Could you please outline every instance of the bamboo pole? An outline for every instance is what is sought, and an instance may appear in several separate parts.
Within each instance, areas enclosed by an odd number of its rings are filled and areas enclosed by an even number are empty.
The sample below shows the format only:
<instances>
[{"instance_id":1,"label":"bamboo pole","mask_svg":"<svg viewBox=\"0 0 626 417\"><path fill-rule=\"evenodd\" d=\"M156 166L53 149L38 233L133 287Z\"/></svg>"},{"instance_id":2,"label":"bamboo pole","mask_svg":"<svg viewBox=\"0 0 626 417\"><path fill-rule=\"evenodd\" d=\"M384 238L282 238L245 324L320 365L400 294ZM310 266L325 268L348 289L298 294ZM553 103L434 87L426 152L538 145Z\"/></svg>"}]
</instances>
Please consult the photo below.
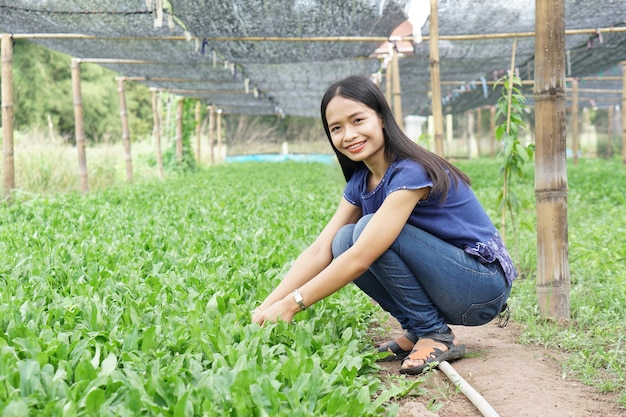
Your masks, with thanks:
<instances>
[{"instance_id":1,"label":"bamboo pole","mask_svg":"<svg viewBox=\"0 0 626 417\"><path fill-rule=\"evenodd\" d=\"M476 140L477 146L478 156L481 156L483 153L482 142L482 110L479 106L476 110Z\"/></svg>"},{"instance_id":2,"label":"bamboo pole","mask_svg":"<svg viewBox=\"0 0 626 417\"><path fill-rule=\"evenodd\" d=\"M1 43L1 53L2 67L1 72L2 76L1 83L2 128L3 146L4 184L4 195L7 201L10 201L11 193L15 186L14 151L14 131L13 120L14 116L13 103L13 69L12 65L13 45L13 41L10 34L2 34Z\"/></svg>"},{"instance_id":3,"label":"bamboo pole","mask_svg":"<svg viewBox=\"0 0 626 417\"><path fill-rule=\"evenodd\" d=\"M201 107L201 102L196 100L195 115L195 120L196 124L195 128L196 142L196 155L197 161L200 165L201 163Z\"/></svg>"},{"instance_id":4,"label":"bamboo pole","mask_svg":"<svg viewBox=\"0 0 626 417\"><path fill-rule=\"evenodd\" d=\"M85 145L86 139L84 127L84 113L81 86L81 82L80 59L72 59L71 64L71 73L73 96L75 131L75 138L78 157L79 175L80 186L83 195L87 194L89 190Z\"/></svg>"},{"instance_id":5,"label":"bamboo pole","mask_svg":"<svg viewBox=\"0 0 626 417\"><path fill-rule=\"evenodd\" d=\"M217 146L217 150L218 154L217 157L217 161L222 162L222 109L217 107L216 112L216 126Z\"/></svg>"},{"instance_id":6,"label":"bamboo pole","mask_svg":"<svg viewBox=\"0 0 626 417\"><path fill-rule=\"evenodd\" d=\"M431 41L429 42L431 86L432 111L434 122L434 131L435 153L444 158L443 115L441 97L440 72L439 52L438 18L437 0L430 0L430 37Z\"/></svg>"},{"instance_id":7,"label":"bamboo pole","mask_svg":"<svg viewBox=\"0 0 626 417\"><path fill-rule=\"evenodd\" d=\"M490 156L493 157L495 156L495 151L496 133L495 135L496 127L496 107L491 105L490 110L490 135L489 139L490 143Z\"/></svg>"},{"instance_id":8,"label":"bamboo pole","mask_svg":"<svg viewBox=\"0 0 626 417\"><path fill-rule=\"evenodd\" d=\"M613 131L612 131L614 119L614 110L613 106L609 106L608 108L608 112L607 119L608 117L607 130L607 147L606 151L607 159L611 159L612 157L612 141Z\"/></svg>"},{"instance_id":9,"label":"bamboo pole","mask_svg":"<svg viewBox=\"0 0 626 417\"><path fill-rule=\"evenodd\" d=\"M515 67L516 47L517 39L515 39L512 47L511 66L508 73L509 77L509 83L510 83L507 96L506 132L507 136L510 134L511 114L512 94L514 86L513 79ZM500 232L503 240L506 244L506 213L507 205L503 203L501 210L501 221ZM509 179L507 170L504 170L503 175L503 190L502 200L507 201L509 190Z\"/></svg>"},{"instance_id":10,"label":"bamboo pole","mask_svg":"<svg viewBox=\"0 0 626 417\"><path fill-rule=\"evenodd\" d=\"M120 109L120 114L122 126L122 139L124 146L125 152L126 174L128 183L133 181L133 173L131 149L130 135L128 119L128 115L126 102L124 80L125 79L117 78Z\"/></svg>"},{"instance_id":11,"label":"bamboo pole","mask_svg":"<svg viewBox=\"0 0 626 417\"><path fill-rule=\"evenodd\" d=\"M103 40L119 40L136 41L140 40L153 41L183 41L188 42L192 40L214 42L231 41L256 42L371 42L375 43L392 42L415 42L419 40L414 36L391 36L387 37L377 36L345 36L291 37L252 37L248 36L210 37L204 36L196 38L190 38L184 35L158 36L151 37L141 36L136 37L126 36L102 36L66 33L32 33L28 34L13 34L13 39L80 39ZM467 34L438 36L439 40L459 41L518 38L536 36L536 32L510 32L508 33L486 34ZM563 32L566 36L574 35L604 33L617 33L626 32L626 27L620 26L613 27L573 29ZM429 41L433 38L430 36L421 36L421 41Z\"/></svg>"},{"instance_id":12,"label":"bamboo pole","mask_svg":"<svg viewBox=\"0 0 626 417\"><path fill-rule=\"evenodd\" d=\"M393 107L392 92L393 67L394 62L392 59L388 59L387 66L385 70L385 96L390 107ZM390 43L389 47L390 51L390 55L394 53Z\"/></svg>"},{"instance_id":13,"label":"bamboo pole","mask_svg":"<svg viewBox=\"0 0 626 417\"><path fill-rule=\"evenodd\" d=\"M404 119L402 110L401 93L400 77L399 68L399 54L396 49L394 44L392 47L393 76L392 79L392 86L393 108L394 117L400 129L404 130Z\"/></svg>"},{"instance_id":14,"label":"bamboo pole","mask_svg":"<svg viewBox=\"0 0 626 417\"><path fill-rule=\"evenodd\" d=\"M184 98L179 98L177 102L176 123L176 159L179 164L182 163L183 157L183 124L184 102Z\"/></svg>"},{"instance_id":15,"label":"bamboo pole","mask_svg":"<svg viewBox=\"0 0 626 417\"><path fill-rule=\"evenodd\" d=\"M215 154L214 156L215 148L215 142L214 144L215 139L214 135L215 131L215 106L211 105L208 108L209 115L208 130L208 137L210 153L210 164L213 165L215 164Z\"/></svg>"},{"instance_id":16,"label":"bamboo pole","mask_svg":"<svg viewBox=\"0 0 626 417\"><path fill-rule=\"evenodd\" d=\"M162 153L161 140L161 130L160 115L158 103L157 91L155 88L151 88L152 98L153 124L154 123L153 131L155 139L155 144L157 156L157 165L159 176L159 178L164 179L164 173Z\"/></svg>"},{"instance_id":17,"label":"bamboo pole","mask_svg":"<svg viewBox=\"0 0 626 417\"><path fill-rule=\"evenodd\" d=\"M574 166L578 164L579 133L579 119L578 86L578 80L572 80L571 85L571 89L572 103L571 107L572 117L572 140L573 162Z\"/></svg>"},{"instance_id":18,"label":"bamboo pole","mask_svg":"<svg viewBox=\"0 0 626 417\"><path fill-rule=\"evenodd\" d=\"M49 139L51 143L54 141L54 128L51 116L50 114L47 115L48 133Z\"/></svg>"},{"instance_id":19,"label":"bamboo pole","mask_svg":"<svg viewBox=\"0 0 626 417\"><path fill-rule=\"evenodd\" d=\"M477 143L475 132L475 114L473 110L467 110L466 113L466 128L467 150L467 155L470 160L475 158L479 156L478 148Z\"/></svg>"},{"instance_id":20,"label":"bamboo pole","mask_svg":"<svg viewBox=\"0 0 626 417\"><path fill-rule=\"evenodd\" d=\"M621 107L622 113L622 157L623 163L626 167L626 62L622 62L622 81L623 85L622 94L622 103Z\"/></svg>"},{"instance_id":21,"label":"bamboo pole","mask_svg":"<svg viewBox=\"0 0 626 417\"><path fill-rule=\"evenodd\" d=\"M534 90L533 94L536 108L536 147L535 188L537 219L537 281L536 285L539 308L542 315L559 319L570 319L569 293L570 289L570 275L568 257L567 188L566 154L565 63L565 0L536 0L535 76Z\"/></svg>"}]
</instances>

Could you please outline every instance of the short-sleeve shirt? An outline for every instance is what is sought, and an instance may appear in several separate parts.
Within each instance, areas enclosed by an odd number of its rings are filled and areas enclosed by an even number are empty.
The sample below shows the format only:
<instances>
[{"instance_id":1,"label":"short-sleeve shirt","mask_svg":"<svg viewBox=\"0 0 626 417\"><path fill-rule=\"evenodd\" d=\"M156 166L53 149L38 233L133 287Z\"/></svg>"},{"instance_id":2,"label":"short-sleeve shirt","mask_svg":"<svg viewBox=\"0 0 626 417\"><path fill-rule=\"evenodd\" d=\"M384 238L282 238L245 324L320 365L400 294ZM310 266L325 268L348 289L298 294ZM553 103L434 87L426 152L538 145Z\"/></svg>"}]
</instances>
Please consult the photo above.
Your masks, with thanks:
<instances>
[{"instance_id":1,"label":"short-sleeve shirt","mask_svg":"<svg viewBox=\"0 0 626 417\"><path fill-rule=\"evenodd\" d=\"M450 185L447 197L442 201L440 196L431 194L428 198L419 202L412 211L407 223L423 230L461 249L485 263L499 262L510 285L517 275L511 258L495 227L469 185L459 179L456 183L450 176ZM432 181L419 163L409 159L395 160L389 167L379 184L371 192L367 192L367 178L369 172L367 168L357 169L349 180L344 191L344 198L352 204L361 208L363 215L375 213L388 195L397 190L414 190L433 186Z\"/></svg>"}]
</instances>

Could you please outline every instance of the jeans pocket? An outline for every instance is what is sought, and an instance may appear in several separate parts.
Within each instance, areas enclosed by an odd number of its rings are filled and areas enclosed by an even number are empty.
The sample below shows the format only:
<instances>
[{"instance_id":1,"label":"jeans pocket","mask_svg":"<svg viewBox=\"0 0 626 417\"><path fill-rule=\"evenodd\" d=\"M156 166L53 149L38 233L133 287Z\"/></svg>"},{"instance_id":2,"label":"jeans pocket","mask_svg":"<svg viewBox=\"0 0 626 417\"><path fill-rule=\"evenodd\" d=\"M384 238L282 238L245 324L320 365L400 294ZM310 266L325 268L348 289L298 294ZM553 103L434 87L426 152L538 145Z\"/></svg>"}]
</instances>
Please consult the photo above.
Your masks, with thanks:
<instances>
[{"instance_id":1,"label":"jeans pocket","mask_svg":"<svg viewBox=\"0 0 626 417\"><path fill-rule=\"evenodd\" d=\"M502 308L503 300L506 295L507 294L503 293L501 295L494 299L485 303L479 303L471 304L469 308L463 313L462 317L463 325L468 326L477 326L485 324L494 319L500 312Z\"/></svg>"}]
</instances>

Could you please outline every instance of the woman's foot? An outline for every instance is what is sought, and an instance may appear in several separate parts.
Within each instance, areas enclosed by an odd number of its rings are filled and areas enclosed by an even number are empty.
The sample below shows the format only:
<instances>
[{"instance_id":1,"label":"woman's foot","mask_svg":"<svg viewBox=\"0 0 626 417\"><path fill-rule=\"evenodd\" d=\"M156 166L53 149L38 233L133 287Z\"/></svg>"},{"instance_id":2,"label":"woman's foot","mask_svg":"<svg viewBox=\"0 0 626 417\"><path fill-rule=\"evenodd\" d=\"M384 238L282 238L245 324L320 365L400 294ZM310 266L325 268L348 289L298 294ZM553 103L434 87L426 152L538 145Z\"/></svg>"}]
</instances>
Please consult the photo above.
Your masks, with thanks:
<instances>
[{"instance_id":1,"label":"woman's foot","mask_svg":"<svg viewBox=\"0 0 626 417\"><path fill-rule=\"evenodd\" d=\"M405 358L402 363L400 372L406 374L420 374L434 362L449 361L463 357L465 354L465 345L460 345L450 330L450 332L441 334L433 333L424 336L417 341L411 351Z\"/></svg>"},{"instance_id":2,"label":"woman's foot","mask_svg":"<svg viewBox=\"0 0 626 417\"><path fill-rule=\"evenodd\" d=\"M379 352L387 352L392 353L379 361L395 361L404 359L411 351L418 339L418 338L409 332L405 332L404 334L391 341L375 346Z\"/></svg>"}]
</instances>

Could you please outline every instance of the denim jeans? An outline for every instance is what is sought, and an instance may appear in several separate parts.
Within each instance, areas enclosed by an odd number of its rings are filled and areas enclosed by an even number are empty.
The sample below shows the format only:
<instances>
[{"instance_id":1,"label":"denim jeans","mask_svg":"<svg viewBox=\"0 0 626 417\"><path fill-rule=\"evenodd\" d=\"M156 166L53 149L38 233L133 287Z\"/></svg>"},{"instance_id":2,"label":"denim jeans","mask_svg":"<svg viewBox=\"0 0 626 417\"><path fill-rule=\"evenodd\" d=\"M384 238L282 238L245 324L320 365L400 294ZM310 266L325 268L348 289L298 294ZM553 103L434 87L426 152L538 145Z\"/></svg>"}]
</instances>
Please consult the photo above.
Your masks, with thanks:
<instances>
[{"instance_id":1,"label":"denim jeans","mask_svg":"<svg viewBox=\"0 0 626 417\"><path fill-rule=\"evenodd\" d=\"M507 285L503 272L498 263L488 264L482 263L464 251L418 228L407 224L393 243L370 267L367 271L354 281L356 285L399 321L403 329L419 337L432 333L443 333L449 330L448 324L474 326L488 323L499 314L509 295L511 287ZM350 248L357 239L372 215L366 215L355 224L345 225L335 236L332 246L333 256L337 257Z\"/></svg>"}]
</instances>

